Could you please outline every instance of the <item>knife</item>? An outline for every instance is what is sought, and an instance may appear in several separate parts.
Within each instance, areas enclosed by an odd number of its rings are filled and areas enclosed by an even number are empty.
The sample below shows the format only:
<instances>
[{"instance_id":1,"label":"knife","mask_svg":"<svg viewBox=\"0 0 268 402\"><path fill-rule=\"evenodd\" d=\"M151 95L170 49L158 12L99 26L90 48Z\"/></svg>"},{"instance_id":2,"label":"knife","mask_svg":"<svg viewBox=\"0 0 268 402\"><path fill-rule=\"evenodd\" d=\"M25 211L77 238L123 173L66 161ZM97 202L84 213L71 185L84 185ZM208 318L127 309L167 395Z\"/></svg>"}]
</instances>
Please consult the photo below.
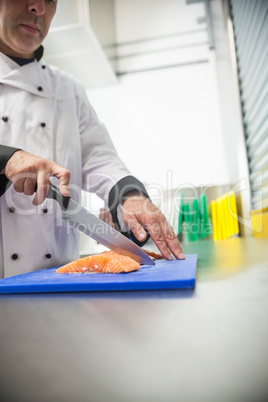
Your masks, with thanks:
<instances>
[{"instance_id":1,"label":"knife","mask_svg":"<svg viewBox=\"0 0 268 402\"><path fill-rule=\"evenodd\" d=\"M59 188L50 183L47 198L56 200L59 204L62 211L62 218L72 226L77 228L81 232L87 235L103 245L114 251L130 257L132 258L141 264L148 265L155 265L154 261L137 245L119 232L74 201L69 197L65 197L60 193Z\"/></svg>"}]
</instances>

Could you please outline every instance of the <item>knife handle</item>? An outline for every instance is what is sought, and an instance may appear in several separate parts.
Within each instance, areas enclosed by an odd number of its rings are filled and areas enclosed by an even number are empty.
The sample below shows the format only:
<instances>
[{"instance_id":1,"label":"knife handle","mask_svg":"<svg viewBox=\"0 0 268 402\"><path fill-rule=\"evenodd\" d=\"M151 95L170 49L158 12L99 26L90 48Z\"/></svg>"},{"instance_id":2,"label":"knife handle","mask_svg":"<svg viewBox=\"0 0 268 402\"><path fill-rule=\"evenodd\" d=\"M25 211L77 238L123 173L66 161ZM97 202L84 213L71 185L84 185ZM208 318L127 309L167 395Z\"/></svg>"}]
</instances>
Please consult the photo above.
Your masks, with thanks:
<instances>
[{"instance_id":1,"label":"knife handle","mask_svg":"<svg viewBox=\"0 0 268 402\"><path fill-rule=\"evenodd\" d=\"M67 197L62 195L59 190L59 188L50 183L49 188L48 195L47 193L47 198L50 198L55 200L59 203L60 207L63 211L66 211L68 207L69 201L71 197Z\"/></svg>"},{"instance_id":2,"label":"knife handle","mask_svg":"<svg viewBox=\"0 0 268 402\"><path fill-rule=\"evenodd\" d=\"M61 209L64 211L66 211L67 210L70 198L70 197L63 196L60 192L58 187L57 187L51 183L50 182L47 197L48 198L56 200L59 204ZM37 183L35 187L35 193L37 190Z\"/></svg>"}]
</instances>

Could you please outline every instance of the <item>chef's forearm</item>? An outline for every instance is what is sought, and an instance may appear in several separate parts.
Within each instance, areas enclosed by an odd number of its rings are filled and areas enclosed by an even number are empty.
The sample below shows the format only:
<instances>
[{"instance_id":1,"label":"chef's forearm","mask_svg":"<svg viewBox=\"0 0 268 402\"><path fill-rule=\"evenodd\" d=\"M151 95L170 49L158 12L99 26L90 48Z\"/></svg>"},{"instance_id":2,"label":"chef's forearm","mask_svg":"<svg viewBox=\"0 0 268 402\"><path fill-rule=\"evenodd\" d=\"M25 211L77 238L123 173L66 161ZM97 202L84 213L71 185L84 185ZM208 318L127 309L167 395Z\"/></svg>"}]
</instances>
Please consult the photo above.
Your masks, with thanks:
<instances>
[{"instance_id":1,"label":"chef's forearm","mask_svg":"<svg viewBox=\"0 0 268 402\"><path fill-rule=\"evenodd\" d=\"M13 147L7 146L0 144L0 172L3 173L4 173L4 169L7 163L14 153L20 150L19 148L15 148Z\"/></svg>"},{"instance_id":2,"label":"chef's forearm","mask_svg":"<svg viewBox=\"0 0 268 402\"><path fill-rule=\"evenodd\" d=\"M127 194L133 193L137 194L141 194L148 198L149 198L149 196L144 185L138 180L134 177L130 175L129 175L118 181L113 187L110 191L109 196L108 205L111 213L113 214L117 209L118 204L122 202Z\"/></svg>"}]
</instances>

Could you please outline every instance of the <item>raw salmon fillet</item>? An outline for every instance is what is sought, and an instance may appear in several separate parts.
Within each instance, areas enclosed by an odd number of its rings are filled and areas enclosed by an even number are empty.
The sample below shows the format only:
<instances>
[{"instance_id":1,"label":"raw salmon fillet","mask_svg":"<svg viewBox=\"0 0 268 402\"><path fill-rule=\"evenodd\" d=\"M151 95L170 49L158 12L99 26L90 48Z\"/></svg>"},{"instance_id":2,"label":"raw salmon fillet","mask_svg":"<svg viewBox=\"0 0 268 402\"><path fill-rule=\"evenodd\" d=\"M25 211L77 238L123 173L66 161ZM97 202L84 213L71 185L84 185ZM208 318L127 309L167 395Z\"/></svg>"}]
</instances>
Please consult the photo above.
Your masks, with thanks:
<instances>
[{"instance_id":1,"label":"raw salmon fillet","mask_svg":"<svg viewBox=\"0 0 268 402\"><path fill-rule=\"evenodd\" d=\"M161 254L145 250L144 250L147 254L148 255L150 256L152 260L161 259L163 259L163 256Z\"/></svg>"},{"instance_id":2,"label":"raw salmon fillet","mask_svg":"<svg viewBox=\"0 0 268 402\"><path fill-rule=\"evenodd\" d=\"M140 268L140 264L133 259L127 256L122 255L113 251L106 251L97 255L87 256L76 260L61 267L56 270L57 273L79 273L91 272L108 273L112 273L129 272L134 271Z\"/></svg>"}]
</instances>

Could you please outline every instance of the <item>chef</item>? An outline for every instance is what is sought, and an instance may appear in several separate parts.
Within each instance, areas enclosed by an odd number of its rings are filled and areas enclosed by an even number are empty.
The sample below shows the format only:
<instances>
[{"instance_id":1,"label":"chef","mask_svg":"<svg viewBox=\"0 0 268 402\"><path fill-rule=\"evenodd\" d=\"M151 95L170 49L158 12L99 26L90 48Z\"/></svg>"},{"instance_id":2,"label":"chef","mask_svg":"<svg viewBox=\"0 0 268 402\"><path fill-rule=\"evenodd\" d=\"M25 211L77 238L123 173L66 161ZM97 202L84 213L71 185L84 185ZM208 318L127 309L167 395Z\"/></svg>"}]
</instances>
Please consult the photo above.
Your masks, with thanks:
<instances>
[{"instance_id":1,"label":"chef","mask_svg":"<svg viewBox=\"0 0 268 402\"><path fill-rule=\"evenodd\" d=\"M79 233L62 220L59 207L55 201L46 198L49 181L59 186L61 193L79 202L81 197L81 189L95 193L104 200L111 213L116 226L121 226L132 232L134 240L140 245L144 243L149 234L165 258L172 259L172 254L179 259L184 258L180 244L163 214L150 200L144 186L137 178L133 177L118 156L105 127L99 120L88 100L85 90L74 78L54 67L49 66L42 60L43 48L41 44L47 34L57 6L57 0L0 0L0 179L0 277L7 277L65 263L79 257Z\"/></svg>"}]
</instances>

